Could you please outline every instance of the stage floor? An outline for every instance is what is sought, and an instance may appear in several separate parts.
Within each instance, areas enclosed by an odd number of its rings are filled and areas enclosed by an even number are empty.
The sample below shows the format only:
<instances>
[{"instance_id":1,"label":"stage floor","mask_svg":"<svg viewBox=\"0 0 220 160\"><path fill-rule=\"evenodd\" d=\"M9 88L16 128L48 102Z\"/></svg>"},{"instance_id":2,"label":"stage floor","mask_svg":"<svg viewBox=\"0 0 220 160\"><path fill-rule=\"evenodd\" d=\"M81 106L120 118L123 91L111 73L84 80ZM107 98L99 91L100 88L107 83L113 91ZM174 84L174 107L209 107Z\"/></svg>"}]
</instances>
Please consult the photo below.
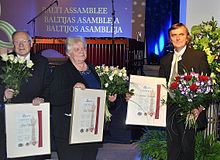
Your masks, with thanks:
<instances>
[{"instance_id":1,"label":"stage floor","mask_svg":"<svg viewBox=\"0 0 220 160\"><path fill-rule=\"evenodd\" d=\"M133 142L133 144L125 144L109 143L105 143L102 148L100 148L98 153L97 158L96 160L140 160L139 156L138 155L138 149L137 151L136 146ZM56 152L52 152L51 160L58 160Z\"/></svg>"}]
</instances>

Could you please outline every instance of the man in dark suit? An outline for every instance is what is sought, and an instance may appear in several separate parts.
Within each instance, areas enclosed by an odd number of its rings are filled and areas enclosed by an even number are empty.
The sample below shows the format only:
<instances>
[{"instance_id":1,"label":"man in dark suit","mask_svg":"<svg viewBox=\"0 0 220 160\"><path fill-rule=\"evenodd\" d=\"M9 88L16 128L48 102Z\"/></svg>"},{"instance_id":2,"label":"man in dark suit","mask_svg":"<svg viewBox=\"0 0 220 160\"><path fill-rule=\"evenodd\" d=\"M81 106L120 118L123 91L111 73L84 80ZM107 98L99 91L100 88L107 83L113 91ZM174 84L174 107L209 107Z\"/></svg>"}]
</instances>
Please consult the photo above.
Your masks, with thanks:
<instances>
[{"instance_id":1,"label":"man in dark suit","mask_svg":"<svg viewBox=\"0 0 220 160\"><path fill-rule=\"evenodd\" d=\"M4 84L0 80L0 102L1 106L0 111L0 158L1 160L5 160L6 158L6 152L5 131L5 127L4 108L4 104L8 99L12 103L31 103L34 105L39 105L39 104L49 100L49 88L51 76L51 72L49 66L48 60L44 57L38 54L30 53L31 48L33 45L32 40L30 36L27 32L23 31L16 31L12 36L14 48L14 52L8 54L13 54L14 56L23 57L27 60L31 60L34 64L32 72L32 76L28 78L28 81L23 80L21 84L20 90L18 95L14 96L14 90L9 88L5 88ZM35 159L42 160L46 158L42 156L41 156L37 156L33 157L20 158L18 159L27 160L37 160ZM5 65L3 61L0 64L1 66ZM0 69L0 74L2 74L2 69Z\"/></svg>"},{"instance_id":2,"label":"man in dark suit","mask_svg":"<svg viewBox=\"0 0 220 160\"><path fill-rule=\"evenodd\" d=\"M191 39L188 30L185 25L181 23L176 24L172 25L168 32L170 40L174 48L174 52L166 55L161 59L159 73L160 77L165 77L169 85L172 80L173 74L175 70L175 60L177 57L178 71L177 69L179 75L184 74L185 72L189 73L193 71L197 73L210 74L210 70L205 53L203 52L197 51L192 48L188 45ZM195 136L196 132L194 128L188 129L190 128L185 128L185 124L183 120L181 120L180 114L178 114L176 106L171 106L167 105L167 134L168 156L168 160L194 160L195 142ZM207 122L205 111L203 107L198 106L198 109L194 109L193 112L199 128L206 128Z\"/></svg>"}]
</instances>

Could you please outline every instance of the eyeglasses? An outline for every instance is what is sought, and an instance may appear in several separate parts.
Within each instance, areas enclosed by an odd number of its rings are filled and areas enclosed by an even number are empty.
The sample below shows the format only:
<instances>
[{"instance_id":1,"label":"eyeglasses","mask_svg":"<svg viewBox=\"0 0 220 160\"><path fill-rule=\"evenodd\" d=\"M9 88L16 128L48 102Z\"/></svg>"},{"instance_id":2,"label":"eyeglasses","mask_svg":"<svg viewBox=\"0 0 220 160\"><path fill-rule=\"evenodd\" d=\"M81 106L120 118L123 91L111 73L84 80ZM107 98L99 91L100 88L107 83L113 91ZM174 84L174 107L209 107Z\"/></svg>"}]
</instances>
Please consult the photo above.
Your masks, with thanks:
<instances>
[{"instance_id":1,"label":"eyeglasses","mask_svg":"<svg viewBox=\"0 0 220 160\"><path fill-rule=\"evenodd\" d=\"M86 48L82 47L84 48L73 48L73 51L76 52L82 52L86 51Z\"/></svg>"},{"instance_id":2,"label":"eyeglasses","mask_svg":"<svg viewBox=\"0 0 220 160\"><path fill-rule=\"evenodd\" d=\"M14 41L13 44L17 46L21 44L24 45L30 44L32 42L29 40L23 40L21 41Z\"/></svg>"}]
</instances>

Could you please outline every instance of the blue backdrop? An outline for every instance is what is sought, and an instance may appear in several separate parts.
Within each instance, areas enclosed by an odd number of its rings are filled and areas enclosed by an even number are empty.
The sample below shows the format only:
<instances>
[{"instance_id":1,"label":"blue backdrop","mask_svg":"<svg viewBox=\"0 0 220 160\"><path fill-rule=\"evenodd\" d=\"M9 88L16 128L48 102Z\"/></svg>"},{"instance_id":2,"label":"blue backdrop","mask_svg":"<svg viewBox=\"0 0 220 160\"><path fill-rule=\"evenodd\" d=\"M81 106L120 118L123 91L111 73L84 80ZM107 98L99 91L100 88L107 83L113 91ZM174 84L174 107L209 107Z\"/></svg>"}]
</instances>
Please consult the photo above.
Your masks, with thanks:
<instances>
[{"instance_id":1,"label":"blue backdrop","mask_svg":"<svg viewBox=\"0 0 220 160\"><path fill-rule=\"evenodd\" d=\"M178 0L147 0L146 7L146 37L146 43L147 49L146 47L147 58L148 64L158 64L159 62L159 58L163 56L166 52L169 46L168 35L168 30L171 26L174 23L179 22L179 5L180 1Z\"/></svg>"},{"instance_id":2,"label":"blue backdrop","mask_svg":"<svg viewBox=\"0 0 220 160\"><path fill-rule=\"evenodd\" d=\"M112 37L112 1L94 0L58 0L58 5L55 3L44 13L39 16L35 21L35 36L52 37L84 36L85 37ZM33 35L33 23L27 24L29 21L55 1L51 0L21 0L17 1L13 0L1 0L1 12L0 19L8 22L14 26L18 30L27 30ZM114 0L115 18L115 26L114 24L115 37L124 37L131 38L132 34L132 0ZM2 39L1 32L0 34L0 39Z\"/></svg>"}]
</instances>

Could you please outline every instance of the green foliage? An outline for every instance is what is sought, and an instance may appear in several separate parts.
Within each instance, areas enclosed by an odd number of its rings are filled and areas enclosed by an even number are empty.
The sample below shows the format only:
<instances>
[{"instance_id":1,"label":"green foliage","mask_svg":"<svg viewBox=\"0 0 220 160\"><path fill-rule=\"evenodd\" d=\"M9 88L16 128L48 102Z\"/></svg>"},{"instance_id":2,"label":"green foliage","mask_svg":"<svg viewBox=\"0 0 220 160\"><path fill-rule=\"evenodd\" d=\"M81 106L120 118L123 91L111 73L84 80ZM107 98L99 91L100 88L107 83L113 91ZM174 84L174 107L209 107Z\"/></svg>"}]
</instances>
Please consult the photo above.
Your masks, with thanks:
<instances>
[{"instance_id":1,"label":"green foliage","mask_svg":"<svg viewBox=\"0 0 220 160\"><path fill-rule=\"evenodd\" d=\"M147 160L151 159L156 160L166 160L167 158L167 150L166 137L166 133L164 129L159 128L145 128L145 133L137 143L137 148L139 149L141 157L142 160ZM196 136L195 153L195 160L220 160L220 141L216 140L213 135L208 135L210 136L205 137L203 132L198 132Z\"/></svg>"},{"instance_id":2,"label":"green foliage","mask_svg":"<svg viewBox=\"0 0 220 160\"><path fill-rule=\"evenodd\" d=\"M167 158L167 150L166 137L165 130L161 129L150 129L146 128L145 130L145 134L141 137L140 141L137 142L137 146L140 152L141 158L143 160L147 160L150 158L152 158L156 160L166 160Z\"/></svg>"},{"instance_id":3,"label":"green foliage","mask_svg":"<svg viewBox=\"0 0 220 160\"><path fill-rule=\"evenodd\" d=\"M216 97L219 97L220 95L220 27L218 27L217 21L216 21L213 16L212 19L209 21L204 22L204 20L201 24L197 25L194 25L191 30L192 39L191 43L194 49L198 50L203 51L206 53L208 62L212 71L211 76L215 81L212 83L215 84L215 91Z\"/></svg>"},{"instance_id":4,"label":"green foliage","mask_svg":"<svg viewBox=\"0 0 220 160\"><path fill-rule=\"evenodd\" d=\"M213 55L214 56L218 53L220 52L220 28L218 27L217 26L217 20L216 22L213 16L212 19L209 21L204 22L204 21L200 24L199 25L195 25L191 28L192 42L191 42L194 48L198 50L206 52L207 55L209 56ZM211 63L213 59L210 58L212 57L208 57L208 61Z\"/></svg>"},{"instance_id":5,"label":"green foliage","mask_svg":"<svg viewBox=\"0 0 220 160\"><path fill-rule=\"evenodd\" d=\"M220 143L219 141L215 139L213 135L210 135L206 137L205 138L203 132L199 132L196 137L196 143L195 156L195 160L220 160Z\"/></svg>"}]
</instances>

